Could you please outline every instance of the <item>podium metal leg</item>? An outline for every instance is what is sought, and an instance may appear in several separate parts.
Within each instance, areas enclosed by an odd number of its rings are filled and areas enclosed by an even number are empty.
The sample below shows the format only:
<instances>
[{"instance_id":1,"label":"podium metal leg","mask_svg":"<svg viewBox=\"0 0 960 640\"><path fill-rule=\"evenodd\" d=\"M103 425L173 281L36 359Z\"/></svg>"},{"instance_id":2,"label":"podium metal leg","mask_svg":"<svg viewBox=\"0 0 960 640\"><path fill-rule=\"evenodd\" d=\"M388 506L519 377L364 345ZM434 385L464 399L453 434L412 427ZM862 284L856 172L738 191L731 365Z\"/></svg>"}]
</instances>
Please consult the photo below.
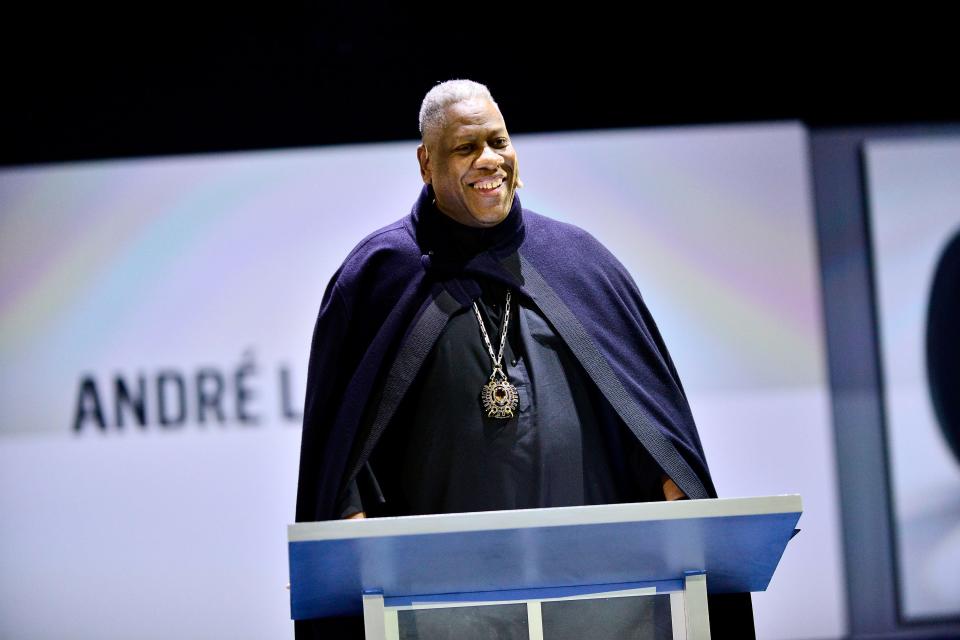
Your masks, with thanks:
<instances>
[{"instance_id":1,"label":"podium metal leg","mask_svg":"<svg viewBox=\"0 0 960 640\"><path fill-rule=\"evenodd\" d=\"M695 574L686 574L685 579L685 590L684 594L686 626L688 640L711 640L710 632L707 597L706 578L705 572Z\"/></svg>"},{"instance_id":2,"label":"podium metal leg","mask_svg":"<svg viewBox=\"0 0 960 640\"><path fill-rule=\"evenodd\" d=\"M535 600L527 602L528 626L529 640L544 640L543 633L543 629L541 605L540 601Z\"/></svg>"},{"instance_id":3,"label":"podium metal leg","mask_svg":"<svg viewBox=\"0 0 960 640\"><path fill-rule=\"evenodd\" d=\"M397 637L396 628L396 612L393 616L393 625L394 633L390 635L387 625L387 621L383 606L383 593L363 593L363 635L366 640L390 640L390 636L395 639Z\"/></svg>"},{"instance_id":4,"label":"podium metal leg","mask_svg":"<svg viewBox=\"0 0 960 640\"><path fill-rule=\"evenodd\" d=\"M670 601L671 621L671 625L673 636L673 640L687 640L686 618L685 595L683 591L675 591L669 593Z\"/></svg>"}]
</instances>

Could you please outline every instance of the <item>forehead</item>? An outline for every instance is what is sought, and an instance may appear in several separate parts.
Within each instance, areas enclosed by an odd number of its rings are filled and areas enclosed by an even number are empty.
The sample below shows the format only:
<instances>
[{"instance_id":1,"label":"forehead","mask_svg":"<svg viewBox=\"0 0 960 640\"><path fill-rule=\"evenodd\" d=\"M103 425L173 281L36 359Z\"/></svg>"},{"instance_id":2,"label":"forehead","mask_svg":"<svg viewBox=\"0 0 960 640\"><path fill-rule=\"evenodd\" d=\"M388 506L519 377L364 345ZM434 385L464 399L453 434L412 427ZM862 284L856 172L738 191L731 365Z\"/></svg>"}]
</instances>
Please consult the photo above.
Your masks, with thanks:
<instances>
[{"instance_id":1,"label":"forehead","mask_svg":"<svg viewBox=\"0 0 960 640\"><path fill-rule=\"evenodd\" d=\"M445 123L443 135L448 138L460 136L479 135L496 131L506 131L505 123L498 109L490 100L479 98L474 98L450 104L445 111Z\"/></svg>"}]
</instances>

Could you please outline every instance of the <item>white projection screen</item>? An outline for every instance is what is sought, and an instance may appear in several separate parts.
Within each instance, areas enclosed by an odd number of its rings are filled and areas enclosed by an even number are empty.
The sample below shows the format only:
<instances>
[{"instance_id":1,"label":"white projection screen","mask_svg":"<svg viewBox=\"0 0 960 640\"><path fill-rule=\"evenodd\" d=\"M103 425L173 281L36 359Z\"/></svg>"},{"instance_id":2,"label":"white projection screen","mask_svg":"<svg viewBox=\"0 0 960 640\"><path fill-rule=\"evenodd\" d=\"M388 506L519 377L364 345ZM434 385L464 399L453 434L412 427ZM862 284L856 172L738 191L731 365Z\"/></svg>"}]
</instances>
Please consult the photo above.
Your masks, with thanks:
<instances>
[{"instance_id":1,"label":"white projection screen","mask_svg":"<svg viewBox=\"0 0 960 640\"><path fill-rule=\"evenodd\" d=\"M955 404L960 393L960 378L939 372L937 358L945 356L956 362L960 317L956 313L960 291L960 269L945 270L947 264L960 265L960 137L923 140L869 142L866 151L874 270L882 368L898 582L901 614L907 621L960 615L960 436L956 411L942 405L938 412L936 398ZM953 321L938 328L936 308L952 308Z\"/></svg>"},{"instance_id":2,"label":"white projection screen","mask_svg":"<svg viewBox=\"0 0 960 640\"><path fill-rule=\"evenodd\" d=\"M285 534L294 513L301 409L312 326L326 283L348 251L367 233L406 214L421 188L413 142L314 149L97 162L4 169L0 174L0 574L0 637L30 638L290 637ZM718 490L725 497L801 493L806 511L768 592L753 596L759 638L834 638L846 632L839 518L806 133L802 126L788 123L518 136L515 140L525 187L520 194L525 207L583 227L607 245L629 268L661 328L688 392Z\"/></svg>"}]
</instances>

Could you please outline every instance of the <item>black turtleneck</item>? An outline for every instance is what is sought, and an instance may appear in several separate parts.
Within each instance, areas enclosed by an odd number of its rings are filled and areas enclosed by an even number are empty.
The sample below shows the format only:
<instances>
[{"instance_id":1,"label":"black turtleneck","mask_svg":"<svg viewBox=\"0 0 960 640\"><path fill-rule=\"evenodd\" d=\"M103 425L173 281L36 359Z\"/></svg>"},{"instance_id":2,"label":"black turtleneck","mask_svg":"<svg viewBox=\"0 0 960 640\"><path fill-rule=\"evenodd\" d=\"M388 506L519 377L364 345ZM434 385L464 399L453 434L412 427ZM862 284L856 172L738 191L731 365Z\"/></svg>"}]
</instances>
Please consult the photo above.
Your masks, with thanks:
<instances>
[{"instance_id":1,"label":"black turtleneck","mask_svg":"<svg viewBox=\"0 0 960 640\"><path fill-rule=\"evenodd\" d=\"M432 205L423 208L417 221L418 243L430 252L434 261L440 266L451 266L464 263L477 254L492 247L506 248L512 245L511 240L518 240L523 233L522 208L517 197L504 220L491 227L471 227L460 223L442 212L433 200ZM432 197L432 188L428 188L428 197Z\"/></svg>"},{"instance_id":2,"label":"black turtleneck","mask_svg":"<svg viewBox=\"0 0 960 640\"><path fill-rule=\"evenodd\" d=\"M661 499L660 471L617 418L608 419L597 412L611 411L574 357L533 302L513 290L508 335L503 360L509 380L519 391L519 409L512 419L487 418L479 396L493 369L472 306L453 315L422 367L393 423L377 446L367 470L378 482L361 477L361 491L353 487L348 502L342 505L342 516L365 509L370 516L422 514L578 505ZM422 212L419 228L428 266L442 276L446 272L465 280L459 268L483 251L502 246L523 227L519 207L515 207L504 221L492 228L471 228L454 221L433 206ZM495 353L498 349L507 287L490 279L467 279L468 289L474 295ZM601 433L604 423L621 427L617 433Z\"/></svg>"}]
</instances>

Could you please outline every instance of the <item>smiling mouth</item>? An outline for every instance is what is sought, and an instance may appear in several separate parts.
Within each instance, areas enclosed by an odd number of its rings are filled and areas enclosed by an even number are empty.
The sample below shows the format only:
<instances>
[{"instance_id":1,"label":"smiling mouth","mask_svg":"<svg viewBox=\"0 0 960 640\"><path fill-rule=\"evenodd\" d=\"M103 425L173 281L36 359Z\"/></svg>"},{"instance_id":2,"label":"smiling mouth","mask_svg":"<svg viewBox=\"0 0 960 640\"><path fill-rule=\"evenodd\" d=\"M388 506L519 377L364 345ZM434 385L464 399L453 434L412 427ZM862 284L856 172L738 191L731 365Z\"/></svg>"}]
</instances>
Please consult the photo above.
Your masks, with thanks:
<instances>
[{"instance_id":1,"label":"smiling mouth","mask_svg":"<svg viewBox=\"0 0 960 640\"><path fill-rule=\"evenodd\" d=\"M500 176L494 178L482 180L469 185L475 190L481 192L479 193L488 194L494 192L504 183L504 177Z\"/></svg>"}]
</instances>

